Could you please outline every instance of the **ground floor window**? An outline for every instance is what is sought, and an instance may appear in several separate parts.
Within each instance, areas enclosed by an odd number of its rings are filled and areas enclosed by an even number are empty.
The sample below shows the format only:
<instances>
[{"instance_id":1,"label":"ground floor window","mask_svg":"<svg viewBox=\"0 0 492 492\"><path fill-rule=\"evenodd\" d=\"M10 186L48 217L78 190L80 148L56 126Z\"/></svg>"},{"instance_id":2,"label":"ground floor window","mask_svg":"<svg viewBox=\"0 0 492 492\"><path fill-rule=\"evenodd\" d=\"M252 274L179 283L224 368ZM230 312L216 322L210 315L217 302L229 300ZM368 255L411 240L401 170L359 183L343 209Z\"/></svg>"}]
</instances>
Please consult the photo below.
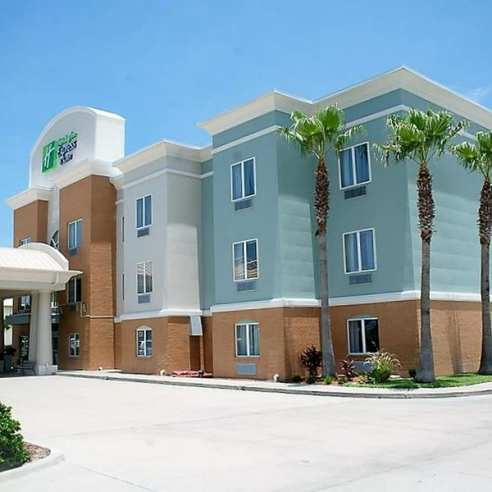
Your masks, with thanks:
<instances>
[{"instance_id":1,"label":"ground floor window","mask_svg":"<svg viewBox=\"0 0 492 492\"><path fill-rule=\"evenodd\" d=\"M252 357L260 355L259 348L259 327L258 323L238 323L235 327L236 351L236 356L241 356Z\"/></svg>"},{"instance_id":2,"label":"ground floor window","mask_svg":"<svg viewBox=\"0 0 492 492\"><path fill-rule=\"evenodd\" d=\"M72 357L79 357L80 353L80 334L78 333L73 333L69 335L69 356Z\"/></svg>"},{"instance_id":3,"label":"ground floor window","mask_svg":"<svg viewBox=\"0 0 492 492\"><path fill-rule=\"evenodd\" d=\"M137 328L136 340L137 356L140 357L148 357L152 356L152 330L149 328Z\"/></svg>"},{"instance_id":4,"label":"ground floor window","mask_svg":"<svg viewBox=\"0 0 492 492\"><path fill-rule=\"evenodd\" d=\"M373 353L379 351L379 333L378 318L358 318L356 319L349 319L347 323L348 338L349 354L360 354Z\"/></svg>"}]
</instances>

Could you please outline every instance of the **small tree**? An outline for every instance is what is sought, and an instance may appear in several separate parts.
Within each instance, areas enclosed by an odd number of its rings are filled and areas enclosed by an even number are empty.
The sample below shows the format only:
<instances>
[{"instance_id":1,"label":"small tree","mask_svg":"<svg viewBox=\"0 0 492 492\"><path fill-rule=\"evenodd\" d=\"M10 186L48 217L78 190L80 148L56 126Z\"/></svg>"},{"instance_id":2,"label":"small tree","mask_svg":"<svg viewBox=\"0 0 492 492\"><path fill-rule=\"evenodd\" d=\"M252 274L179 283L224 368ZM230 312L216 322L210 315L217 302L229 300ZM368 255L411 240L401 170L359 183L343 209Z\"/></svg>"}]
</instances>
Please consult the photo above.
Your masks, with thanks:
<instances>
[{"instance_id":1,"label":"small tree","mask_svg":"<svg viewBox=\"0 0 492 492\"><path fill-rule=\"evenodd\" d=\"M308 382L310 383L314 382L318 374L318 370L322 364L322 354L314 345L308 347L301 353L300 358L301 363L308 371L309 375Z\"/></svg>"},{"instance_id":2,"label":"small tree","mask_svg":"<svg viewBox=\"0 0 492 492\"><path fill-rule=\"evenodd\" d=\"M430 253L435 213L435 206L432 188L432 175L429 167L431 160L442 157L451 139L465 127L465 123L461 121L455 123L452 115L446 112L422 111L411 109L405 116L391 115L387 121L387 126L390 132L387 143L383 145L375 145L376 149L381 153L387 165L391 160L398 162L405 162L412 161L418 166L417 177L417 204L421 242L420 329L420 366L417 376L419 382L434 382L435 378L430 315Z\"/></svg>"},{"instance_id":3,"label":"small tree","mask_svg":"<svg viewBox=\"0 0 492 492\"><path fill-rule=\"evenodd\" d=\"M479 231L479 238L481 249L481 295L482 317L482 347L479 374L492 374L492 336L490 306L490 274L489 270L490 256L490 246L492 223L492 132L477 132L476 137L476 143L472 144L465 142L452 148L454 153L465 168L482 176L483 182L480 197L477 222Z\"/></svg>"},{"instance_id":4,"label":"small tree","mask_svg":"<svg viewBox=\"0 0 492 492\"><path fill-rule=\"evenodd\" d=\"M11 408L1 403L0 404L0 470L19 466L28 461L29 455L24 446L23 438L20 432L20 423L11 416Z\"/></svg>"}]
</instances>

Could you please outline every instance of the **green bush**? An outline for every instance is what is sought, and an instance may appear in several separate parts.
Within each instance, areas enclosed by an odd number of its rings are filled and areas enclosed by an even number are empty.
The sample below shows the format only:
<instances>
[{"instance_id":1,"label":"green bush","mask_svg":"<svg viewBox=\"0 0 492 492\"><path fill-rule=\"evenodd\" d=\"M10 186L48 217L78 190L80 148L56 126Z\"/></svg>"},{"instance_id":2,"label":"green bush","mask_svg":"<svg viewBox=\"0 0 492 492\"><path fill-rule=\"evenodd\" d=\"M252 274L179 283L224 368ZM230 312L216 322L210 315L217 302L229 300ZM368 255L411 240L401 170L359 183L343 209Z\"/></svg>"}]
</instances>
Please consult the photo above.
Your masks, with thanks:
<instances>
[{"instance_id":1,"label":"green bush","mask_svg":"<svg viewBox=\"0 0 492 492\"><path fill-rule=\"evenodd\" d=\"M292 375L291 381L294 383L301 383L302 381L302 377L299 375L294 375L293 377Z\"/></svg>"},{"instance_id":2,"label":"green bush","mask_svg":"<svg viewBox=\"0 0 492 492\"><path fill-rule=\"evenodd\" d=\"M381 384L388 380L391 375L395 369L400 366L400 361L392 354L382 351L383 352L378 352L366 358L366 362L372 366L372 370L370 371L369 376L376 384Z\"/></svg>"},{"instance_id":3,"label":"green bush","mask_svg":"<svg viewBox=\"0 0 492 492\"><path fill-rule=\"evenodd\" d=\"M330 375L326 376L325 376L323 380L324 384L328 385L332 384L335 379L333 376L328 376Z\"/></svg>"},{"instance_id":4,"label":"green bush","mask_svg":"<svg viewBox=\"0 0 492 492\"><path fill-rule=\"evenodd\" d=\"M1 403L0 404L0 470L9 468L19 466L28 461L29 455L24 446L23 438L20 432L20 423L11 416L11 408Z\"/></svg>"}]
</instances>

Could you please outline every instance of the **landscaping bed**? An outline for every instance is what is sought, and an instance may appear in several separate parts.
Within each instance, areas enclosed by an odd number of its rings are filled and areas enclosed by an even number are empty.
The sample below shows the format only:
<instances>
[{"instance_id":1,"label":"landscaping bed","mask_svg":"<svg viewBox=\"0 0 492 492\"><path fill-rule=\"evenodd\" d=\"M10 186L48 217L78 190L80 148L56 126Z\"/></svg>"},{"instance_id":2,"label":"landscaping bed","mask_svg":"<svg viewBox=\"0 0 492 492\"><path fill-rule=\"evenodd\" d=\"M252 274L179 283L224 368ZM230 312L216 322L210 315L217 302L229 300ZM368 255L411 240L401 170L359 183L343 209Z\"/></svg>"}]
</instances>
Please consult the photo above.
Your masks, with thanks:
<instances>
[{"instance_id":1,"label":"landscaping bed","mask_svg":"<svg viewBox=\"0 0 492 492\"><path fill-rule=\"evenodd\" d=\"M24 448L26 451L28 456L26 462L13 464L9 463L0 464L0 472L5 471L12 469L17 468L25 464L34 462L47 457L50 453L50 450L41 446L26 442L24 442Z\"/></svg>"}]
</instances>

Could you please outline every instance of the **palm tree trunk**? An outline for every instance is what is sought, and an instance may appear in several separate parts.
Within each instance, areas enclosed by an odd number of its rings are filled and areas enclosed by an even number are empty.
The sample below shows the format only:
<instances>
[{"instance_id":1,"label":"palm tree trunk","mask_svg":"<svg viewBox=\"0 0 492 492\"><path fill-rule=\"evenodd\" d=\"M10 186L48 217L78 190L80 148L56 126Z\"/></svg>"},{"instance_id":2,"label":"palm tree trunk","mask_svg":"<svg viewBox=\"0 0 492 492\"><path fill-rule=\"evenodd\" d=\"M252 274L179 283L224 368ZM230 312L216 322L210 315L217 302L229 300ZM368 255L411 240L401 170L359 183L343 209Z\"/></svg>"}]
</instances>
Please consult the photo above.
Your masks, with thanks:
<instances>
[{"instance_id":1,"label":"palm tree trunk","mask_svg":"<svg viewBox=\"0 0 492 492\"><path fill-rule=\"evenodd\" d=\"M486 179L484 182L481 192L479 214L479 226L481 249L481 297L482 319L482 342L481 357L479 371L480 374L492 374L492 335L490 305L490 278L489 268L490 246L490 240L492 221L492 190L490 182Z\"/></svg>"},{"instance_id":2,"label":"palm tree trunk","mask_svg":"<svg viewBox=\"0 0 492 492\"><path fill-rule=\"evenodd\" d=\"M324 375L336 375L336 367L332 339L328 284L328 250L326 234L326 225L329 207L329 183L328 174L324 159L319 159L316 171L315 196L315 208L317 227L316 235L318 239L319 249L320 273L320 299L321 303L320 324L320 341L322 356L322 370Z\"/></svg>"},{"instance_id":3,"label":"palm tree trunk","mask_svg":"<svg viewBox=\"0 0 492 492\"><path fill-rule=\"evenodd\" d=\"M432 178L426 162L420 164L417 181L419 222L421 239L421 277L420 322L420 367L417 373L417 378L419 382L431 382L435 381L432 338L430 316L430 250L432 234L433 220L435 216L435 211L432 193Z\"/></svg>"}]
</instances>

